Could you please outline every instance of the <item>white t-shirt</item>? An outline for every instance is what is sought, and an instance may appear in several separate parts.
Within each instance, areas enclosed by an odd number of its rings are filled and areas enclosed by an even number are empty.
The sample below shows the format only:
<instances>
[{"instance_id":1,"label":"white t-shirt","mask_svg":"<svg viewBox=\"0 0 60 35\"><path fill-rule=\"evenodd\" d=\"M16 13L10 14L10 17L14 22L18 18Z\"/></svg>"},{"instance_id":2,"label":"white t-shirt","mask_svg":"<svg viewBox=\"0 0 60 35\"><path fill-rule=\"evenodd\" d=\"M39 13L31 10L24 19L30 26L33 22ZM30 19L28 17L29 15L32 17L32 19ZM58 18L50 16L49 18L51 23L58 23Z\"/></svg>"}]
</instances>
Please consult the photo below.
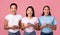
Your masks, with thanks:
<instances>
[{"instance_id":1,"label":"white t-shirt","mask_svg":"<svg viewBox=\"0 0 60 35\"><path fill-rule=\"evenodd\" d=\"M21 15L16 15L18 14L14 15L10 14L5 17L5 18L8 22L8 26L13 26L14 25L18 26L19 25L19 21L23 18L22 17ZM12 30L14 29L10 29L7 31L14 33L18 32L19 30L20 29L16 29Z\"/></svg>"},{"instance_id":2,"label":"white t-shirt","mask_svg":"<svg viewBox=\"0 0 60 35\"><path fill-rule=\"evenodd\" d=\"M29 23L36 25L34 24L38 23L38 19L35 17L31 18L33 19L27 19L29 18L26 17L22 18L22 21L20 21L26 25ZM25 28L25 31L29 33L35 31L35 29L31 26L32 27Z\"/></svg>"}]
</instances>

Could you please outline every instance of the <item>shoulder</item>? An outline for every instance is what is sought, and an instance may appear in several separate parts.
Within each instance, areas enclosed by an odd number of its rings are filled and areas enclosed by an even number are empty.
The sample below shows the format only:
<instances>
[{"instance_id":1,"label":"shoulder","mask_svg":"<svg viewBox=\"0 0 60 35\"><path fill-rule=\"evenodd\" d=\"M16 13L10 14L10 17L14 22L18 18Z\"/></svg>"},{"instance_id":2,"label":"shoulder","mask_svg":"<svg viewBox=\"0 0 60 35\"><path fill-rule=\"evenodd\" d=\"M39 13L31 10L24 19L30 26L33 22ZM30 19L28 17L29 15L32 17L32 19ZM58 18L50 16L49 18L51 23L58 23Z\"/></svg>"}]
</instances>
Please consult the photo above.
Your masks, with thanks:
<instances>
[{"instance_id":1,"label":"shoulder","mask_svg":"<svg viewBox=\"0 0 60 35\"><path fill-rule=\"evenodd\" d=\"M23 19L27 18L28 17L23 17Z\"/></svg>"},{"instance_id":2,"label":"shoulder","mask_svg":"<svg viewBox=\"0 0 60 35\"><path fill-rule=\"evenodd\" d=\"M23 17L22 20L27 18L28 17Z\"/></svg>"},{"instance_id":3,"label":"shoulder","mask_svg":"<svg viewBox=\"0 0 60 35\"><path fill-rule=\"evenodd\" d=\"M33 19L37 19L37 17L33 17Z\"/></svg>"},{"instance_id":4,"label":"shoulder","mask_svg":"<svg viewBox=\"0 0 60 35\"><path fill-rule=\"evenodd\" d=\"M37 20L37 17L33 17L32 21L33 20Z\"/></svg>"},{"instance_id":5,"label":"shoulder","mask_svg":"<svg viewBox=\"0 0 60 35\"><path fill-rule=\"evenodd\" d=\"M45 16L41 16L39 17L37 18L40 19L41 19Z\"/></svg>"},{"instance_id":6,"label":"shoulder","mask_svg":"<svg viewBox=\"0 0 60 35\"><path fill-rule=\"evenodd\" d=\"M8 17L12 14L9 14L4 17Z\"/></svg>"},{"instance_id":7,"label":"shoulder","mask_svg":"<svg viewBox=\"0 0 60 35\"><path fill-rule=\"evenodd\" d=\"M54 19L56 17L54 16L49 16Z\"/></svg>"},{"instance_id":8,"label":"shoulder","mask_svg":"<svg viewBox=\"0 0 60 35\"><path fill-rule=\"evenodd\" d=\"M22 17L22 15L18 14L17 15L17 16Z\"/></svg>"},{"instance_id":9,"label":"shoulder","mask_svg":"<svg viewBox=\"0 0 60 35\"><path fill-rule=\"evenodd\" d=\"M5 19L8 19L10 15L11 14L9 14L5 16Z\"/></svg>"}]
</instances>

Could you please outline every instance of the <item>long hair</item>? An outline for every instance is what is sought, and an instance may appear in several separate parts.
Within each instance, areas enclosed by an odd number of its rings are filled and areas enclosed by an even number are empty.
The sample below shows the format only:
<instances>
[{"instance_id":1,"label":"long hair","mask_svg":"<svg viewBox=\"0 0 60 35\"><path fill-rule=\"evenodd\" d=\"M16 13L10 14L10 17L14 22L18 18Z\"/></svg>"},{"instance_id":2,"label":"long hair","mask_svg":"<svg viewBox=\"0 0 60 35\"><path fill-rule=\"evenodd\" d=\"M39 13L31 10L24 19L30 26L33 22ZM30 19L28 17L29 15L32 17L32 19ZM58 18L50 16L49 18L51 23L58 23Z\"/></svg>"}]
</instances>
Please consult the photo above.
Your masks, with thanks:
<instances>
[{"instance_id":1,"label":"long hair","mask_svg":"<svg viewBox=\"0 0 60 35\"><path fill-rule=\"evenodd\" d=\"M48 7L49 11L48 17L49 16L51 16L50 7L48 6L44 6L43 9L43 11L45 7ZM44 16L45 13L43 12L41 16Z\"/></svg>"},{"instance_id":2,"label":"long hair","mask_svg":"<svg viewBox=\"0 0 60 35\"><path fill-rule=\"evenodd\" d=\"M27 11L30 7L31 8L33 13L32 12L32 17L34 17L35 16L34 9L32 6L28 6L26 10L26 17L28 17Z\"/></svg>"}]
</instances>

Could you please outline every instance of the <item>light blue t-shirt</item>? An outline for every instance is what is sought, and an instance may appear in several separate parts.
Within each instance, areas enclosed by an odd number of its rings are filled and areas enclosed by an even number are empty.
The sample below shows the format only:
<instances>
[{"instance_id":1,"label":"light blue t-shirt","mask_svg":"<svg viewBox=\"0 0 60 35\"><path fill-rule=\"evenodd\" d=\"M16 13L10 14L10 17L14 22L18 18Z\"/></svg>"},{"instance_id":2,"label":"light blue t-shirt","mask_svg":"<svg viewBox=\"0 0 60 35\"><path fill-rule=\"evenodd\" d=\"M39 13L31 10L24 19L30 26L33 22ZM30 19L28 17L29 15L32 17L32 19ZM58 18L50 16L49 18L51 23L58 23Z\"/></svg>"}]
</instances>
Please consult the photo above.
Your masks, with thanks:
<instances>
[{"instance_id":1,"label":"light blue t-shirt","mask_svg":"<svg viewBox=\"0 0 60 35\"><path fill-rule=\"evenodd\" d=\"M54 16L42 16L38 18L39 24L40 25L46 24L49 23L51 25L56 25L56 20ZM41 30L43 31L41 32L48 33L52 32L52 29L48 27L45 27Z\"/></svg>"}]
</instances>

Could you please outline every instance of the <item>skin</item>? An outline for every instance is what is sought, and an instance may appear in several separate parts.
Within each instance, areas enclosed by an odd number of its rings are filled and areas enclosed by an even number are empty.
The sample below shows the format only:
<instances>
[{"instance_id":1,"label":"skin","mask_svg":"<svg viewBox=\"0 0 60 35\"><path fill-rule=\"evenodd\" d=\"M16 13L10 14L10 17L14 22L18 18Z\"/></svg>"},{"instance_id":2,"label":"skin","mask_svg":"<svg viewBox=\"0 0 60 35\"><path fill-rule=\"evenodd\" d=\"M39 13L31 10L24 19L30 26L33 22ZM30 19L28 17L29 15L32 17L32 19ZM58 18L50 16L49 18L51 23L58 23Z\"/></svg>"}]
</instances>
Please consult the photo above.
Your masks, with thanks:
<instances>
[{"instance_id":1,"label":"skin","mask_svg":"<svg viewBox=\"0 0 60 35\"><path fill-rule=\"evenodd\" d=\"M37 24L35 25L31 24L27 25L23 23L22 22L22 27L21 25L22 29L23 29L27 28L31 26L35 28L35 29L39 26ZM29 20L32 19L32 9L30 8L29 7L27 11L28 17L27 17Z\"/></svg>"},{"instance_id":2,"label":"skin","mask_svg":"<svg viewBox=\"0 0 60 35\"><path fill-rule=\"evenodd\" d=\"M12 5L10 9L11 13L11 14L16 15L16 13L17 9L15 5Z\"/></svg>"},{"instance_id":3,"label":"skin","mask_svg":"<svg viewBox=\"0 0 60 35\"><path fill-rule=\"evenodd\" d=\"M56 25L51 25L47 23L48 24L45 24L39 27L41 30L45 27L47 26L48 27L52 29L52 30L56 30ZM48 7L45 7L43 11L45 14L44 16L48 16L49 12L49 11Z\"/></svg>"},{"instance_id":4,"label":"skin","mask_svg":"<svg viewBox=\"0 0 60 35\"><path fill-rule=\"evenodd\" d=\"M21 21L19 21L19 26L8 26L8 20L4 19L4 29L8 29L6 30L11 29L20 29L21 27ZM11 14L13 15L17 15L16 14L17 9L15 5L12 5L10 9L11 10Z\"/></svg>"}]
</instances>

